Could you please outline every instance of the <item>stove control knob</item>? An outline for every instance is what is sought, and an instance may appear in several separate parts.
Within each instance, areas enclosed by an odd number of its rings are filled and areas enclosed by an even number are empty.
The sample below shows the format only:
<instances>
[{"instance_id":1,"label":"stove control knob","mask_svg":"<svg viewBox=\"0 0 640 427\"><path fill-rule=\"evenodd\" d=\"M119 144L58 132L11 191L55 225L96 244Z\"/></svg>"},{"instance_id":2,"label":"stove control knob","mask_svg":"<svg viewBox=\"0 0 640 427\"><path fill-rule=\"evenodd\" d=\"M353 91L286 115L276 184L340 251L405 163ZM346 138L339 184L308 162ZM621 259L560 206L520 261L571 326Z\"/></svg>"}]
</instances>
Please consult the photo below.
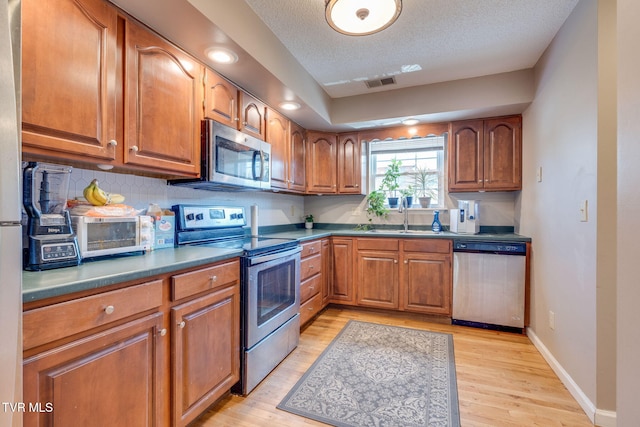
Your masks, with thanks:
<instances>
[{"instance_id":1,"label":"stove control knob","mask_svg":"<svg viewBox=\"0 0 640 427\"><path fill-rule=\"evenodd\" d=\"M192 213L190 213L186 215L186 220L189 221L193 221L195 218L194 214Z\"/></svg>"},{"instance_id":2,"label":"stove control knob","mask_svg":"<svg viewBox=\"0 0 640 427\"><path fill-rule=\"evenodd\" d=\"M202 213L198 213L197 215L196 213L196 220L202 220L204 219L204 215Z\"/></svg>"},{"instance_id":3,"label":"stove control knob","mask_svg":"<svg viewBox=\"0 0 640 427\"><path fill-rule=\"evenodd\" d=\"M236 219L238 215L238 214L233 213L230 215L230 219Z\"/></svg>"},{"instance_id":4,"label":"stove control knob","mask_svg":"<svg viewBox=\"0 0 640 427\"><path fill-rule=\"evenodd\" d=\"M238 219L242 219L244 217L242 213L238 213L237 216Z\"/></svg>"}]
</instances>

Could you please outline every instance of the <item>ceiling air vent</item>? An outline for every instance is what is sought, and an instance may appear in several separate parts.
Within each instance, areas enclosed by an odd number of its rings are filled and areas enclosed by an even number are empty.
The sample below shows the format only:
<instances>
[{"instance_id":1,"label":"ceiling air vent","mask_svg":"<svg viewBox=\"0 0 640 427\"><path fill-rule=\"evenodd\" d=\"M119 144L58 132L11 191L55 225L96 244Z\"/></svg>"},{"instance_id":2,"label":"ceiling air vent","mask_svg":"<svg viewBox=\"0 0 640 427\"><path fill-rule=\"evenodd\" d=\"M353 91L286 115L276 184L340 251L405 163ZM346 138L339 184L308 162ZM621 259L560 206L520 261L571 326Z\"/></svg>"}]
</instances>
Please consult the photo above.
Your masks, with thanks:
<instances>
[{"instance_id":1,"label":"ceiling air vent","mask_svg":"<svg viewBox=\"0 0 640 427\"><path fill-rule=\"evenodd\" d=\"M366 86L370 89L388 85L395 84L396 82L394 77L384 77L386 78L365 81Z\"/></svg>"}]
</instances>

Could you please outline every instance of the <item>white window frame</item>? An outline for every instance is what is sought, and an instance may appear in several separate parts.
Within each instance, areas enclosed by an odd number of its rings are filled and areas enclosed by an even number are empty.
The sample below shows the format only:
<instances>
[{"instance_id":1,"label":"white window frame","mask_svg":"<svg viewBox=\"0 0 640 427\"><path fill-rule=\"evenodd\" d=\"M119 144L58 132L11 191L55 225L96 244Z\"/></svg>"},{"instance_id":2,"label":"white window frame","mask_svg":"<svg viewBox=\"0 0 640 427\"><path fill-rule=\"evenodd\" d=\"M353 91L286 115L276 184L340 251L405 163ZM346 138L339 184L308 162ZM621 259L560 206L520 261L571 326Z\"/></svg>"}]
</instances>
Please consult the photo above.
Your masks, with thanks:
<instances>
[{"instance_id":1,"label":"white window frame","mask_svg":"<svg viewBox=\"0 0 640 427\"><path fill-rule=\"evenodd\" d=\"M368 142L367 152L368 178L368 193L376 189L375 184L376 178L376 153L387 151L393 153L399 153L418 152L418 150L413 150L414 147L422 145L428 152L428 147L436 141L425 141L433 138L437 138L441 140L437 144L443 146L437 156L437 168L433 173L439 175L438 184L438 194L437 203L432 203L428 209L442 209L445 205L445 200L448 196L447 189L447 150L448 132L441 135L431 135L424 137L408 139L388 140L381 141L375 140ZM408 181L413 185L413 177L409 177L410 172L406 170L403 174L405 177L404 181ZM413 208L421 208L416 195L413 202ZM377 176L380 177L383 172L380 172Z\"/></svg>"}]
</instances>

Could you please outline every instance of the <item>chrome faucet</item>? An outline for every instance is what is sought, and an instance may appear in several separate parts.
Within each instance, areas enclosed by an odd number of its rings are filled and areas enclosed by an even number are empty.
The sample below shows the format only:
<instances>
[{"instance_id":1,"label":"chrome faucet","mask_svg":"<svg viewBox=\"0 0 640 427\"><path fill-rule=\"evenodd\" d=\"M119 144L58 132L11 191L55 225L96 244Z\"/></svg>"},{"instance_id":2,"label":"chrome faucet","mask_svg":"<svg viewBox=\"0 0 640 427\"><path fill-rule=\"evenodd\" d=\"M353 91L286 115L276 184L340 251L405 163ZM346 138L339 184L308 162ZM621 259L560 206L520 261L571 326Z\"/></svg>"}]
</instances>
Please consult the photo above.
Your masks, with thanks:
<instances>
[{"instance_id":1,"label":"chrome faucet","mask_svg":"<svg viewBox=\"0 0 640 427\"><path fill-rule=\"evenodd\" d=\"M404 213L403 224L405 233L406 232L407 232L409 227L408 208L408 201L406 196L402 196L400 201L399 206L398 212L403 213Z\"/></svg>"}]
</instances>

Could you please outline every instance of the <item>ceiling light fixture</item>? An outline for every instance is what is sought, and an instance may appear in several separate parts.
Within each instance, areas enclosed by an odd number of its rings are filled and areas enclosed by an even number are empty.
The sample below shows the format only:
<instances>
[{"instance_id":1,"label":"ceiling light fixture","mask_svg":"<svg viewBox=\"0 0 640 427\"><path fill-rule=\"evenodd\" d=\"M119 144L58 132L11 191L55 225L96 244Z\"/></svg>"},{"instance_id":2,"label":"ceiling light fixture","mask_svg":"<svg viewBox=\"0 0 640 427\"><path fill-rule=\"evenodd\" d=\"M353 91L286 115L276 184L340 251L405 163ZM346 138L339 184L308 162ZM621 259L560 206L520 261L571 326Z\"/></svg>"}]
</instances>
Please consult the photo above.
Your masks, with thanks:
<instances>
[{"instance_id":1,"label":"ceiling light fixture","mask_svg":"<svg viewBox=\"0 0 640 427\"><path fill-rule=\"evenodd\" d=\"M333 29L343 34L358 36L373 34L383 30L395 22L399 16L402 9L402 0L381 0L373 2L369 0L325 0L325 16L328 23Z\"/></svg>"},{"instance_id":2,"label":"ceiling light fixture","mask_svg":"<svg viewBox=\"0 0 640 427\"><path fill-rule=\"evenodd\" d=\"M409 118L402 121L402 122L404 125L411 126L415 125L419 123L419 120L414 118Z\"/></svg>"},{"instance_id":3,"label":"ceiling light fixture","mask_svg":"<svg viewBox=\"0 0 640 427\"><path fill-rule=\"evenodd\" d=\"M299 110L300 108L300 104L296 103L298 102L289 101L285 101L280 103L280 108L282 108L284 110L290 110L288 111Z\"/></svg>"},{"instance_id":4,"label":"ceiling light fixture","mask_svg":"<svg viewBox=\"0 0 640 427\"><path fill-rule=\"evenodd\" d=\"M206 50L205 52L208 58L217 63L224 64L232 64L238 61L238 57L236 53L228 49L220 47L213 47Z\"/></svg>"}]
</instances>

